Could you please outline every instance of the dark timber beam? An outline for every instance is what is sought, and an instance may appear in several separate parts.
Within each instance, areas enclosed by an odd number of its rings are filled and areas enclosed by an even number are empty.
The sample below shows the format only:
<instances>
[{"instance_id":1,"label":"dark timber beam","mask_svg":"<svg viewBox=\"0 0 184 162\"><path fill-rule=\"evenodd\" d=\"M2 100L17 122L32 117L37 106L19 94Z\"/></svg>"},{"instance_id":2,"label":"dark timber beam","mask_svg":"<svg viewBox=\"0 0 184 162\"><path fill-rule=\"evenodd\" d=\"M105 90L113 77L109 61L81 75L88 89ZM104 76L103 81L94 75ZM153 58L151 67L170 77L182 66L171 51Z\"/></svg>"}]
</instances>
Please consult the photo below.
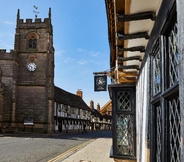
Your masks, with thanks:
<instances>
[{"instance_id":1,"label":"dark timber beam","mask_svg":"<svg viewBox=\"0 0 184 162\"><path fill-rule=\"evenodd\" d=\"M109 73L110 72L93 72L94 75L98 75L102 74L105 75Z\"/></svg>"},{"instance_id":2,"label":"dark timber beam","mask_svg":"<svg viewBox=\"0 0 184 162\"><path fill-rule=\"evenodd\" d=\"M118 60L123 61L137 60L142 61L141 57L139 56L125 57L120 57L119 55Z\"/></svg>"},{"instance_id":3,"label":"dark timber beam","mask_svg":"<svg viewBox=\"0 0 184 162\"><path fill-rule=\"evenodd\" d=\"M137 65L127 65L125 66L118 66L118 69L122 70L125 69L135 69L139 70L139 66Z\"/></svg>"},{"instance_id":4,"label":"dark timber beam","mask_svg":"<svg viewBox=\"0 0 184 162\"><path fill-rule=\"evenodd\" d=\"M118 40L119 39L124 40L133 39L142 38L149 39L149 36L147 32L140 32L132 34L127 34L117 33Z\"/></svg>"},{"instance_id":5,"label":"dark timber beam","mask_svg":"<svg viewBox=\"0 0 184 162\"><path fill-rule=\"evenodd\" d=\"M153 22L156 18L156 16L155 12L149 11L145 12L143 12L139 13L126 15L122 14L121 13L117 14L117 20L121 22L130 21L142 20L147 19L151 19Z\"/></svg>"},{"instance_id":6,"label":"dark timber beam","mask_svg":"<svg viewBox=\"0 0 184 162\"><path fill-rule=\"evenodd\" d=\"M127 48L124 48L120 46L117 47L118 52L122 52L129 51L133 52L136 51L145 52L145 47L143 46L139 46Z\"/></svg>"}]
</instances>

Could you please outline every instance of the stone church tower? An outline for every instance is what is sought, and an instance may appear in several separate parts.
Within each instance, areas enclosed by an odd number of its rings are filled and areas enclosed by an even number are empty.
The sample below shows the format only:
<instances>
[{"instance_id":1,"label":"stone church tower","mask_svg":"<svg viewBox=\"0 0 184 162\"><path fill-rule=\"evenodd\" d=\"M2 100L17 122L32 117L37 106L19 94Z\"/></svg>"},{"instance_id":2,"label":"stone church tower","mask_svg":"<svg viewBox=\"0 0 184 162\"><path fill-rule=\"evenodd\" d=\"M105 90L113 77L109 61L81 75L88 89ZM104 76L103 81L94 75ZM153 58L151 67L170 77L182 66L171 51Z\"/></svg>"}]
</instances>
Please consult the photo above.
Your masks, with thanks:
<instances>
[{"instance_id":1,"label":"stone church tower","mask_svg":"<svg viewBox=\"0 0 184 162\"><path fill-rule=\"evenodd\" d=\"M37 17L34 22L32 19L26 19L25 23L24 20L20 18L20 12L18 9L17 17L17 21L15 37L14 49L11 53L11 58L7 58L8 53L0 54L0 67L2 71L2 84L6 86L4 90L6 95L8 96L4 96L3 107L1 111L0 109L0 121L1 127L8 125L19 130L29 129L29 123L34 132L35 131L43 132L47 133L52 132L53 128L53 116L54 94L54 55L53 38L53 34L51 20L51 9L49 9L48 19L47 17L43 21ZM3 60L8 64L3 64ZM7 70L11 71L9 75Z\"/></svg>"}]
</instances>

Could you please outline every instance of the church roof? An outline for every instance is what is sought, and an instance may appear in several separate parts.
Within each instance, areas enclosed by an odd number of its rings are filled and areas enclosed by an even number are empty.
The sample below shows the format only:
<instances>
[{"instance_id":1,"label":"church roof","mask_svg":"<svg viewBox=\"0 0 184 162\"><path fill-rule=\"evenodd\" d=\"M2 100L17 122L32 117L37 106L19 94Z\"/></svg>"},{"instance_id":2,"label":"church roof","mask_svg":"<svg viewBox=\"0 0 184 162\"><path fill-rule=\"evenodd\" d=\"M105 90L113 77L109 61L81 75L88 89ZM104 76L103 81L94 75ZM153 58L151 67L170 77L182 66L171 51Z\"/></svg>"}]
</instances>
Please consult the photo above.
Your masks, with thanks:
<instances>
[{"instance_id":1,"label":"church roof","mask_svg":"<svg viewBox=\"0 0 184 162\"><path fill-rule=\"evenodd\" d=\"M54 88L54 95L55 101L56 101L62 104L72 106L72 107L79 108L84 110L91 111L91 110L88 106L83 100L81 97L66 91L56 86Z\"/></svg>"}]
</instances>

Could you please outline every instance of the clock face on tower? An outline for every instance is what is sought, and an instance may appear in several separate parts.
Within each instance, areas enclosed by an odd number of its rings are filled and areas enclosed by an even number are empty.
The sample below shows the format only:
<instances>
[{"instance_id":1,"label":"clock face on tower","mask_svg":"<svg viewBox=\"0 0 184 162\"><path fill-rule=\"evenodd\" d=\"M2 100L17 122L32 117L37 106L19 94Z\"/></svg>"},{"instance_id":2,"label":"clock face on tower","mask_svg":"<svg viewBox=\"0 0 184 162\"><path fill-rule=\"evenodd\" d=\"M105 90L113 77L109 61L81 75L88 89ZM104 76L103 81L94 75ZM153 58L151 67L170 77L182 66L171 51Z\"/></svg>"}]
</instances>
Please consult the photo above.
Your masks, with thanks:
<instances>
[{"instance_id":1,"label":"clock face on tower","mask_svg":"<svg viewBox=\"0 0 184 162\"><path fill-rule=\"evenodd\" d=\"M27 65L27 69L30 71L35 71L36 69L36 64L32 62Z\"/></svg>"}]
</instances>

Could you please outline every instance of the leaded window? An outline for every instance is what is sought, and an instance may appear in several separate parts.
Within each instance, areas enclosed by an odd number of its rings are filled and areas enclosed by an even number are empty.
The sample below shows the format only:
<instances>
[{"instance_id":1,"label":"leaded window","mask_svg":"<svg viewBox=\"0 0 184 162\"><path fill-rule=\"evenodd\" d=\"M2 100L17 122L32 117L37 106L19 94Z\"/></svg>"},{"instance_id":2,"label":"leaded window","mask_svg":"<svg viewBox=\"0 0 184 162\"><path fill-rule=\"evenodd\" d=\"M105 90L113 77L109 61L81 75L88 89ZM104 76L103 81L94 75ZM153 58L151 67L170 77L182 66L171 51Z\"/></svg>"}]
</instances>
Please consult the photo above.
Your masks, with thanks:
<instances>
[{"instance_id":1,"label":"leaded window","mask_svg":"<svg viewBox=\"0 0 184 162\"><path fill-rule=\"evenodd\" d=\"M162 156L161 151L162 151L161 148L162 148L161 145L162 141L161 139L162 135L162 131L161 127L162 129L161 116L161 106L156 106L156 162L161 162L161 154Z\"/></svg>"},{"instance_id":2,"label":"leaded window","mask_svg":"<svg viewBox=\"0 0 184 162\"><path fill-rule=\"evenodd\" d=\"M164 17L158 17L157 21L160 22L159 26L163 28L159 31L154 31L155 37L159 38L153 41L156 43L154 44L151 52L152 56L150 68L151 68L150 75L151 86L150 91L152 91L151 103L150 110L151 117L150 124L151 122L150 141L150 148L151 146L150 155L150 162L181 162L181 148L182 144L181 137L181 116L179 92L179 74L178 65L179 61L178 36L177 16L176 7L176 3L173 3L173 5L170 9L166 7L164 12L167 13L167 17L165 17L165 21L162 21Z\"/></svg>"},{"instance_id":3,"label":"leaded window","mask_svg":"<svg viewBox=\"0 0 184 162\"><path fill-rule=\"evenodd\" d=\"M169 48L168 46L169 60L169 87L173 86L178 80L179 75L178 70L178 51L177 34L177 23L175 23L175 24L170 33L169 32L168 40L168 44Z\"/></svg>"},{"instance_id":4,"label":"leaded window","mask_svg":"<svg viewBox=\"0 0 184 162\"><path fill-rule=\"evenodd\" d=\"M132 155L132 157L135 153L134 150L135 150L134 146L133 133L133 117L134 117L133 115L117 114L116 119L117 117L117 124L116 122L117 128L117 154L120 155ZM129 90L125 91L122 91L118 92L117 99L117 110L120 111L131 111L131 91L127 91Z\"/></svg>"},{"instance_id":5,"label":"leaded window","mask_svg":"<svg viewBox=\"0 0 184 162\"><path fill-rule=\"evenodd\" d=\"M161 91L161 56L159 48L158 50L157 48L155 54L154 52L153 63L153 93L154 95Z\"/></svg>"},{"instance_id":6,"label":"leaded window","mask_svg":"<svg viewBox=\"0 0 184 162\"><path fill-rule=\"evenodd\" d=\"M154 110L152 118L155 121L151 131L156 133L152 137L156 140L152 144L153 151L152 161L161 162L165 161L172 162L181 162L181 147L180 138L181 128L180 130L181 124L181 119L179 99L178 79L179 75L178 70L178 57L177 34L177 23L172 22L164 35L159 38L164 38L159 40L160 44L158 49L155 48L153 52L152 67L152 77L153 75L152 84L152 88L153 94L151 103L156 103L160 102L160 105L153 105ZM165 84L161 84L162 81Z\"/></svg>"},{"instance_id":7,"label":"leaded window","mask_svg":"<svg viewBox=\"0 0 184 162\"><path fill-rule=\"evenodd\" d=\"M169 145L170 151L170 162L181 162L180 157L181 159L181 155L180 138L180 134L181 120L180 107L179 100L179 96L168 101L169 103L169 137L170 147Z\"/></svg>"},{"instance_id":8,"label":"leaded window","mask_svg":"<svg viewBox=\"0 0 184 162\"><path fill-rule=\"evenodd\" d=\"M134 131L133 125L134 119L133 115L129 115L121 114L122 115L117 115L117 124L116 122L117 128L117 154L120 155L129 155L134 156L135 154L134 137L133 139L134 134L133 129Z\"/></svg>"},{"instance_id":9,"label":"leaded window","mask_svg":"<svg viewBox=\"0 0 184 162\"><path fill-rule=\"evenodd\" d=\"M118 95L118 105L117 103L118 107L118 110L123 111L127 111L131 110L130 99L130 92L126 91L124 92L119 92Z\"/></svg>"},{"instance_id":10,"label":"leaded window","mask_svg":"<svg viewBox=\"0 0 184 162\"><path fill-rule=\"evenodd\" d=\"M109 86L110 90L112 93L112 107L113 113L112 111L113 123L113 150L113 154L111 157L115 158L128 159L136 159L136 145L135 124L135 85L133 84L128 84L126 85L115 85Z\"/></svg>"}]
</instances>

